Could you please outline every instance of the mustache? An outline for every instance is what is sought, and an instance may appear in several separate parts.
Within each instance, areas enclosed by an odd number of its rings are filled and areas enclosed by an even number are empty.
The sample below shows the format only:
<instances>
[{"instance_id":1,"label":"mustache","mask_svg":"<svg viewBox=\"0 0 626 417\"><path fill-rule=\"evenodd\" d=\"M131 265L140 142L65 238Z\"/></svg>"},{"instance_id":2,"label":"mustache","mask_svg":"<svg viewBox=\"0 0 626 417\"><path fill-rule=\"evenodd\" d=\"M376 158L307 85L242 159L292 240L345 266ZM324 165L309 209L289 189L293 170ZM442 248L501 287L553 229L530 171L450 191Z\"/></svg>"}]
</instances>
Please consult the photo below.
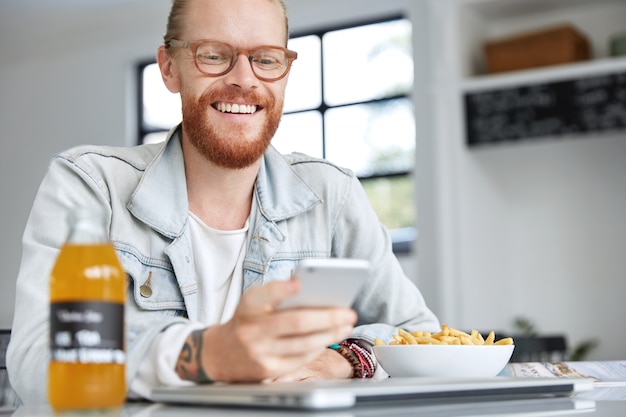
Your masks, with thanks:
<instances>
[{"instance_id":1,"label":"mustache","mask_svg":"<svg viewBox=\"0 0 626 417\"><path fill-rule=\"evenodd\" d=\"M228 101L237 102L242 101L248 104L254 104L263 108L271 107L275 104L275 100L271 97L262 95L253 90L241 90L240 88L232 86L226 86L218 89L214 89L206 91L202 94L198 101L203 106L208 106L219 101Z\"/></svg>"}]
</instances>

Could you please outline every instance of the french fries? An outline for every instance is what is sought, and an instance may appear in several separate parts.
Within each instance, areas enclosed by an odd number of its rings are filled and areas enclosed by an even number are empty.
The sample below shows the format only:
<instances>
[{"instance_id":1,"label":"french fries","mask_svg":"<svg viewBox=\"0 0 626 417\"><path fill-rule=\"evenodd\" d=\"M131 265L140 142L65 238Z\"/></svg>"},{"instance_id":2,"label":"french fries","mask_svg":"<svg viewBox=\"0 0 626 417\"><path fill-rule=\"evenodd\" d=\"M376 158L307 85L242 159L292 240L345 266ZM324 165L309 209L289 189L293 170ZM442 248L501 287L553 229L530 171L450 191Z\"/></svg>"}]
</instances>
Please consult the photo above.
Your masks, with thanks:
<instances>
[{"instance_id":1,"label":"french fries","mask_svg":"<svg viewBox=\"0 0 626 417\"><path fill-rule=\"evenodd\" d=\"M494 331L490 331L485 339L482 334L476 330L472 330L470 334L450 327L443 323L441 332L435 333L419 331L413 332L409 332L401 328L398 329L398 334L393 335L394 340L390 341L388 345L413 345L420 344L443 345L513 345L513 339L508 337L496 340ZM385 342L379 339L375 339L375 346L387 345Z\"/></svg>"}]
</instances>

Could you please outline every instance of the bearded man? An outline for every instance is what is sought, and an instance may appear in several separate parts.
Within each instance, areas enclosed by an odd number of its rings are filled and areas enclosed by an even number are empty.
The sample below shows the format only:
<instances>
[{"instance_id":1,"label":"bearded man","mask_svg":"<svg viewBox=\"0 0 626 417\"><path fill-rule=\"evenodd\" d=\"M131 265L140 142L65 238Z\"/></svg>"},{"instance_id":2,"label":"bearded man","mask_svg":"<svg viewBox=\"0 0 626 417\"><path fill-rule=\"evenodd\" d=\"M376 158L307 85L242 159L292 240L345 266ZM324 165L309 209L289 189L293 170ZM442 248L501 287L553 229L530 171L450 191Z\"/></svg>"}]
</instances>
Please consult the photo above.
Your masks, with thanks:
<instances>
[{"instance_id":1,"label":"bearded man","mask_svg":"<svg viewBox=\"0 0 626 417\"><path fill-rule=\"evenodd\" d=\"M106 211L109 235L128 277L126 314L127 382L130 397L149 398L153 386L221 382L256 382L384 376L384 370L377 369L371 346L375 338L391 340L399 325L408 330L439 331L439 324L417 288L404 274L391 249L390 235L380 224L357 178L348 170L302 154L280 155L270 144L281 117L289 70L298 53L287 49L288 29L286 9L281 0L174 0L163 44L156 55L165 86L182 99L182 123L171 130L165 143L126 148L86 146L65 151L54 158L38 192L24 235L24 254L17 284L16 310L7 362L12 384L25 404L46 403L45 373L49 357L49 323L48 276L67 233L66 216L76 205ZM278 303L300 291L298 282L289 276L301 258L335 258L369 259L373 268L352 308L319 308L277 309Z\"/></svg>"}]
</instances>

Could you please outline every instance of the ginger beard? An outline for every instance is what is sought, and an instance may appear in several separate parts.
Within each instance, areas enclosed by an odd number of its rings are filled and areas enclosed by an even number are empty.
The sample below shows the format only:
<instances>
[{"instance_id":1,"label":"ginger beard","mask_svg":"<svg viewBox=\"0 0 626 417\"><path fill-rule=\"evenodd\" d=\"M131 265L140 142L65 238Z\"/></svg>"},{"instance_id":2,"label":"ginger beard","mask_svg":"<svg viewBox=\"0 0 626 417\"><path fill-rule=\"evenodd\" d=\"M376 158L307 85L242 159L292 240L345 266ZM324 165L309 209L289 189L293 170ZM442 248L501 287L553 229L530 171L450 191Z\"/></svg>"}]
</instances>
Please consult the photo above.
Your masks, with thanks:
<instances>
[{"instance_id":1,"label":"ginger beard","mask_svg":"<svg viewBox=\"0 0 626 417\"><path fill-rule=\"evenodd\" d=\"M207 91L197 100L190 98L184 99L182 104L183 116L183 130L194 147L208 160L221 167L232 169L242 169L251 165L261 157L268 147L279 125L282 113L283 100L278 101L272 98L265 98L254 92L243 92L228 87L220 90ZM213 111L210 105L219 101L233 102L242 98L247 103L254 103L258 105L257 112L261 109L267 113L266 120L261 131L255 136L247 131L248 127L235 125L228 129L219 129L209 118L209 113Z\"/></svg>"}]
</instances>

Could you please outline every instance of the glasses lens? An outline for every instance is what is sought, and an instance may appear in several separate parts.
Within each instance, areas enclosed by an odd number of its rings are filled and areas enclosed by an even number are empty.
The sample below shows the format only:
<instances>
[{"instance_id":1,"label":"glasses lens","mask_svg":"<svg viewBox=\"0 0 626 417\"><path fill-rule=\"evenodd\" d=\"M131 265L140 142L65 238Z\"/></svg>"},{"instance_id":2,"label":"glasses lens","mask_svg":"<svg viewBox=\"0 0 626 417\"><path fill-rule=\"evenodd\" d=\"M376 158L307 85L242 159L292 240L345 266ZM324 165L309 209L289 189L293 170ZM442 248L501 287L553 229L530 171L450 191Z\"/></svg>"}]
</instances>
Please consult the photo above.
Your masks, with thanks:
<instances>
[{"instance_id":1,"label":"glasses lens","mask_svg":"<svg viewBox=\"0 0 626 417\"><path fill-rule=\"evenodd\" d=\"M200 70L208 74L218 74L226 71L229 67L233 58L234 54L233 50L227 45L219 43L208 42L199 45L196 51L196 60Z\"/></svg>"},{"instance_id":2,"label":"glasses lens","mask_svg":"<svg viewBox=\"0 0 626 417\"><path fill-rule=\"evenodd\" d=\"M255 52L249 57L254 71L258 76L269 79L280 78L286 71L289 64L289 58L284 50L276 48L264 48L253 51Z\"/></svg>"}]
</instances>

